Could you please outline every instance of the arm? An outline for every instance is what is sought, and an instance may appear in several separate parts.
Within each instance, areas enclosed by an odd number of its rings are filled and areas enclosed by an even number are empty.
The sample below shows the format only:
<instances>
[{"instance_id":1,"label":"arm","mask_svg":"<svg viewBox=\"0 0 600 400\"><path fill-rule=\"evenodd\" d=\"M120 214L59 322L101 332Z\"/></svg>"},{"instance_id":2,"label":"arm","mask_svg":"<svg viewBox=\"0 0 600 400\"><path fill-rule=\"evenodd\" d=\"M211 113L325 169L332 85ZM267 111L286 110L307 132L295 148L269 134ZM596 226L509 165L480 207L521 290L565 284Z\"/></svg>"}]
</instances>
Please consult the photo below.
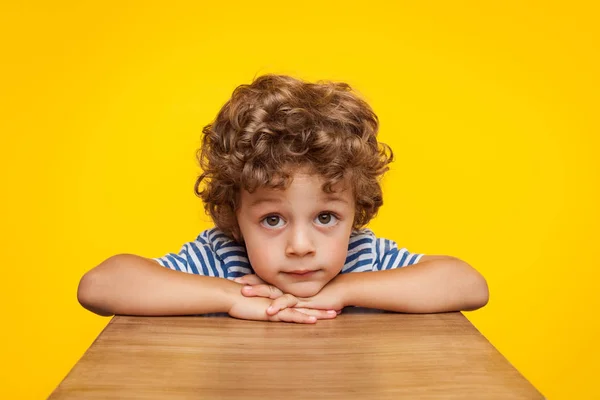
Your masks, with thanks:
<instances>
[{"instance_id":1,"label":"arm","mask_svg":"<svg viewBox=\"0 0 600 400\"><path fill-rule=\"evenodd\" d=\"M155 316L160 315L180 315L214 313L222 312L241 319L279 321L303 323L315 323L317 319L328 319L335 318L337 314L321 310L298 309L288 308L277 313L267 314L266 310L273 301L267 298L246 298L241 293L241 284L222 278L203 276L174 271L163 267L153 260L130 254L120 254L106 260L83 276L78 287L78 299L82 306L98 315L109 316L115 314ZM286 299L281 299L282 304L286 304ZM296 300L288 297L287 302Z\"/></svg>"},{"instance_id":2,"label":"arm","mask_svg":"<svg viewBox=\"0 0 600 400\"><path fill-rule=\"evenodd\" d=\"M456 258L447 256L424 256L419 263L405 267L381 271L340 274L330 282L316 295L310 298L299 298L294 307L304 307L318 309L332 309L339 310L346 306L355 306L409 313L430 313L474 310L484 306L489 298L487 283L481 275L467 263ZM250 286L246 286L241 293L247 296L261 296L276 299L284 294L278 289L258 281L252 276L246 276L242 281ZM268 313L276 313L282 308L276 300Z\"/></svg>"},{"instance_id":3,"label":"arm","mask_svg":"<svg viewBox=\"0 0 600 400\"><path fill-rule=\"evenodd\" d=\"M115 314L140 315L177 315L228 312L233 304L235 297L240 291L240 285L225 279L189 274L171 270L161 266L153 260L130 254L121 254L109 258L83 276L78 286L78 299L82 306L97 314L107 316Z\"/></svg>"},{"instance_id":4,"label":"arm","mask_svg":"<svg viewBox=\"0 0 600 400\"><path fill-rule=\"evenodd\" d=\"M488 287L484 278L467 263L457 258L446 256L424 256L419 263L406 267L374 272L340 274L318 294L311 299L315 299L328 289L342 297L344 307L349 305L410 313L431 313L453 311L468 311L477 309L487 304L489 298ZM298 305L321 308L309 300Z\"/></svg>"}]
</instances>

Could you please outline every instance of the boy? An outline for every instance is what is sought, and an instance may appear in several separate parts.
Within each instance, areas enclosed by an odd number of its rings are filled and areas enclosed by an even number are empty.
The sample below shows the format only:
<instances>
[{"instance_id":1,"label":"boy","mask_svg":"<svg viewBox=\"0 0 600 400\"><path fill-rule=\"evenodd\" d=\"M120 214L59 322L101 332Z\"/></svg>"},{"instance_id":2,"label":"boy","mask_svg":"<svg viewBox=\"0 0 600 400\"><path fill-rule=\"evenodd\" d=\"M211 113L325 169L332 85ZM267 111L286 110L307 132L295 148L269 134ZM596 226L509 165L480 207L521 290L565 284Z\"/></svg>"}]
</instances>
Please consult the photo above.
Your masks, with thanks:
<instances>
[{"instance_id":1,"label":"boy","mask_svg":"<svg viewBox=\"0 0 600 400\"><path fill-rule=\"evenodd\" d=\"M180 252L153 259L127 254L113 256L85 274L79 285L78 299L84 307L98 314L163 315L227 312L230 316L243 319L314 323L318 319L335 318L344 306L360 306L400 312L425 313L476 309L488 303L488 289L485 279L465 262L453 257L412 254L389 240L377 238L365 226L383 204L379 180L393 158L391 148L377 141L378 120L369 105L357 96L347 84L328 82L307 83L287 76L267 75L255 79L252 84L239 86L211 124L206 126L198 158L203 171L194 188L217 227L203 232L194 241L184 244Z\"/></svg>"}]
</instances>

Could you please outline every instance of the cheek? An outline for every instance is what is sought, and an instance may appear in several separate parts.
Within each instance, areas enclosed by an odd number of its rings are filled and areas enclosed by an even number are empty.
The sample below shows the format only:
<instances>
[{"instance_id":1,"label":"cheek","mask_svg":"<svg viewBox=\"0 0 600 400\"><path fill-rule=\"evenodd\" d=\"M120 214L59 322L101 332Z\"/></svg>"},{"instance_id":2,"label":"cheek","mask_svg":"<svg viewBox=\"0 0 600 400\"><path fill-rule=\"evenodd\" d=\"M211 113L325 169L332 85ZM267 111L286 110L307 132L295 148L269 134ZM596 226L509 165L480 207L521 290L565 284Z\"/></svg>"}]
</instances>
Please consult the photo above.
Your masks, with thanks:
<instances>
[{"instance_id":1,"label":"cheek","mask_svg":"<svg viewBox=\"0 0 600 400\"><path fill-rule=\"evenodd\" d=\"M343 266L347 257L348 247L349 240L345 238L341 238L336 240L328 245L326 251L324 252L327 256L330 264L340 268Z\"/></svg>"},{"instance_id":2,"label":"cheek","mask_svg":"<svg viewBox=\"0 0 600 400\"><path fill-rule=\"evenodd\" d=\"M270 267L274 264L273 260L274 256L273 251L269 251L269 246L264 245L264 243L261 245L257 243L250 242L246 242L246 248L249 260L253 268L257 274L269 273L267 272L273 268Z\"/></svg>"}]
</instances>

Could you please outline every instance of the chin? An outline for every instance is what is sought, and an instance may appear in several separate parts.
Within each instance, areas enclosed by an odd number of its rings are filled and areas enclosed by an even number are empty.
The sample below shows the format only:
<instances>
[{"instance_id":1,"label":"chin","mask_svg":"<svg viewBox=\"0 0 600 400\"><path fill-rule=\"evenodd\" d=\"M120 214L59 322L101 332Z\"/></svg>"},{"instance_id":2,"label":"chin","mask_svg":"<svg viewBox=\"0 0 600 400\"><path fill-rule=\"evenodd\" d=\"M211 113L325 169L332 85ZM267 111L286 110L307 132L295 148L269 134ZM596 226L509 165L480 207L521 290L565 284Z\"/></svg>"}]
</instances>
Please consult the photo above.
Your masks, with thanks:
<instances>
[{"instance_id":1,"label":"chin","mask_svg":"<svg viewBox=\"0 0 600 400\"><path fill-rule=\"evenodd\" d=\"M312 282L305 282L289 285L285 290L281 290L285 293L288 293L294 296L299 297L311 297L319 293L323 286L318 283Z\"/></svg>"}]
</instances>

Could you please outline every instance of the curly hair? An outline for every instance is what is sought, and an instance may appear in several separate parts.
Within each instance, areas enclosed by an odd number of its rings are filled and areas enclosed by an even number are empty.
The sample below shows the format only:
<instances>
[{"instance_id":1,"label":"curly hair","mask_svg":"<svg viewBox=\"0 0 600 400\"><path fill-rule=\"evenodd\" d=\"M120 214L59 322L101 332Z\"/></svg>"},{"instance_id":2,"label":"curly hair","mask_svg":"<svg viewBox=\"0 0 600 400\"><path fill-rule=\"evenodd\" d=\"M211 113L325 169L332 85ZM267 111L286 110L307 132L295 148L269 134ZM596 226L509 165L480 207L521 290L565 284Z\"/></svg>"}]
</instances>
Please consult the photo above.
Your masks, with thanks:
<instances>
[{"instance_id":1,"label":"curly hair","mask_svg":"<svg viewBox=\"0 0 600 400\"><path fill-rule=\"evenodd\" d=\"M311 171L320 175L324 180L323 191L330 192L336 183L348 178L351 183L356 209L353 224L354 230L363 227L375 216L383 201L379 180L393 159L393 152L389 146L377 141L378 118L369 105L355 94L349 85L341 82L321 81L310 83L289 76L268 74L256 78L252 83L238 86L212 123L204 126L202 143L196 154L202 171L195 183L195 194L203 199L205 210L212 218L217 227L230 237L242 241L235 213L239 206L240 190L244 189L253 192L257 187L286 188L298 168L308 167Z\"/></svg>"}]
</instances>

